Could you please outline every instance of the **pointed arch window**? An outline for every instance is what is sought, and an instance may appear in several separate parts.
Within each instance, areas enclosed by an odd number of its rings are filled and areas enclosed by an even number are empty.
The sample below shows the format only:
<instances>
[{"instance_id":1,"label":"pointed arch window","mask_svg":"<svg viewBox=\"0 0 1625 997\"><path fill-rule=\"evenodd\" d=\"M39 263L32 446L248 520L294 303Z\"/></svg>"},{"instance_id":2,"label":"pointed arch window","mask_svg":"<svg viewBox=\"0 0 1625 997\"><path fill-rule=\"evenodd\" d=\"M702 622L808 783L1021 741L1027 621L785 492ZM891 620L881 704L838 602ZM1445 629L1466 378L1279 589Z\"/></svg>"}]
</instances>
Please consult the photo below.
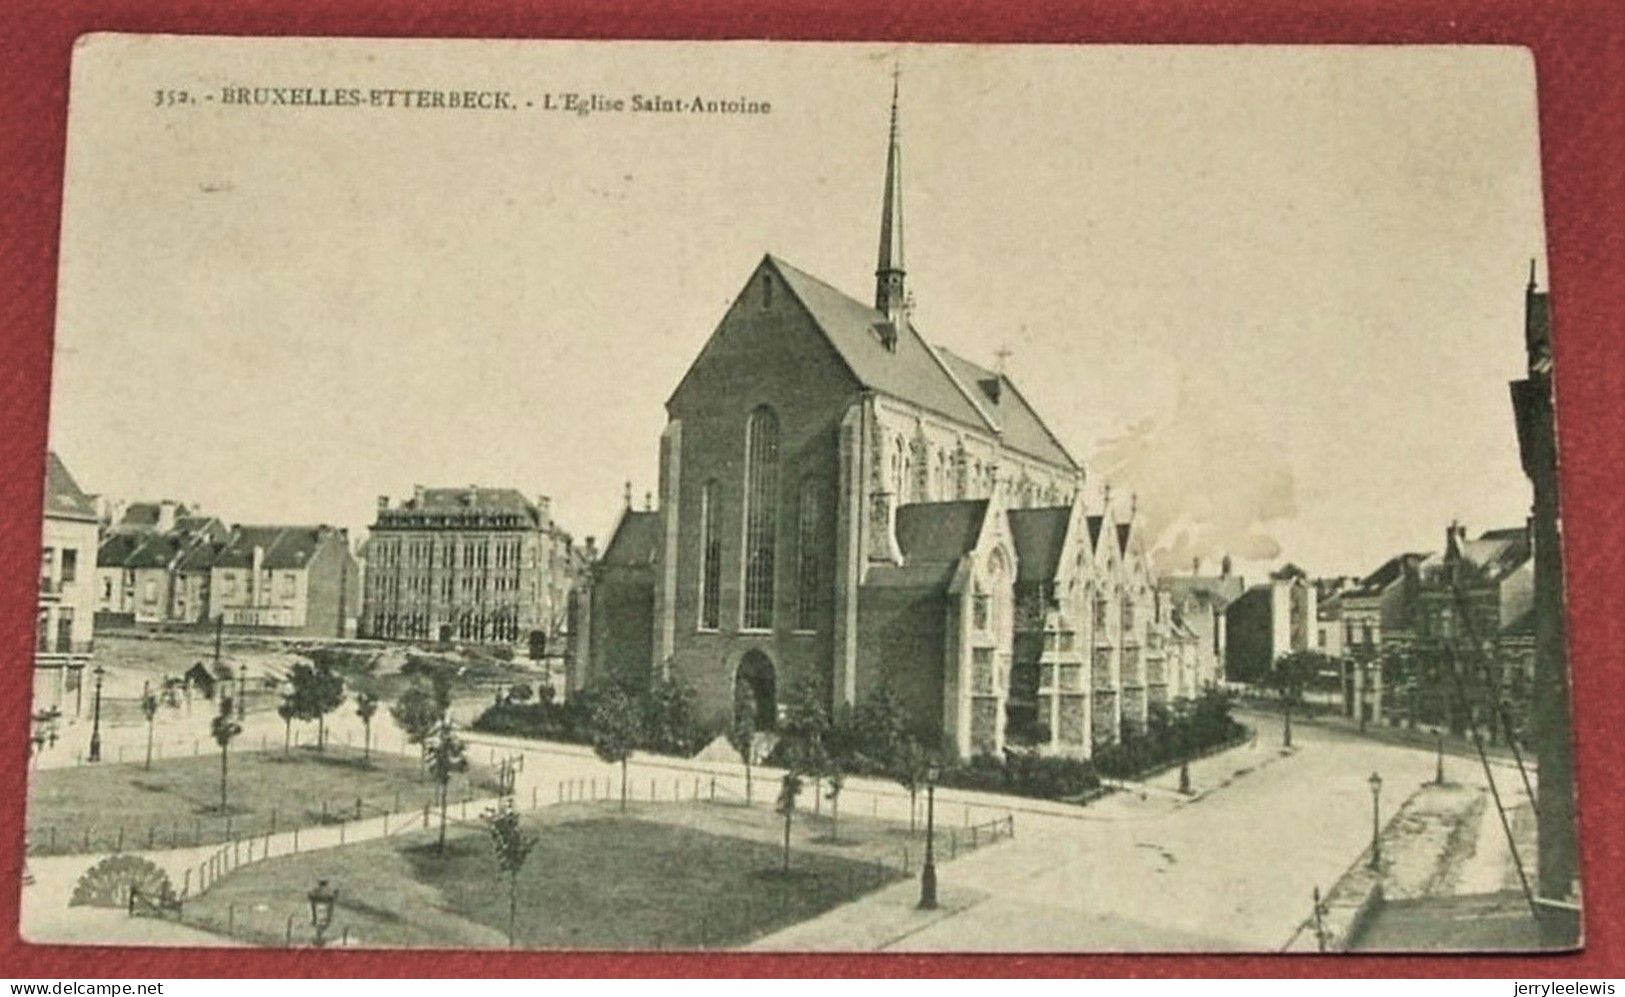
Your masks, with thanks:
<instances>
[{"instance_id":1,"label":"pointed arch window","mask_svg":"<svg viewBox=\"0 0 1625 997\"><path fill-rule=\"evenodd\" d=\"M772 410L765 405L751 411L747 424L745 483L746 489L746 506L744 548L744 594L742 610L742 626L747 629L772 629L773 617L780 453L778 420Z\"/></svg>"},{"instance_id":2,"label":"pointed arch window","mask_svg":"<svg viewBox=\"0 0 1625 997\"><path fill-rule=\"evenodd\" d=\"M703 484L700 500L701 539L700 597L699 602L699 628L707 630L717 630L720 622L720 532L718 528L719 505L718 484L714 479Z\"/></svg>"},{"instance_id":3,"label":"pointed arch window","mask_svg":"<svg viewBox=\"0 0 1625 997\"><path fill-rule=\"evenodd\" d=\"M817 631L822 597L819 586L819 561L822 540L820 526L820 492L818 480L810 475L802 481L798 504L797 539L797 601L796 630Z\"/></svg>"}]
</instances>

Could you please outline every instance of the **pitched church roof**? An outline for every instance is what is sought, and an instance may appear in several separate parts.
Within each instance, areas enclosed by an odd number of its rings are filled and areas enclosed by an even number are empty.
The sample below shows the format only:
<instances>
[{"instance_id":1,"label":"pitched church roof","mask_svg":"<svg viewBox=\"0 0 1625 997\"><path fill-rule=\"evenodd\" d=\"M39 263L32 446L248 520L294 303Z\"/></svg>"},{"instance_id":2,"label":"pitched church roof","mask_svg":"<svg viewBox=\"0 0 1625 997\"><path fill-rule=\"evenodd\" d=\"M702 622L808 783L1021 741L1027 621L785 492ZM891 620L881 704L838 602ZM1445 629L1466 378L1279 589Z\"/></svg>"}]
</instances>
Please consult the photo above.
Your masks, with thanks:
<instances>
[{"instance_id":1,"label":"pitched church roof","mask_svg":"<svg viewBox=\"0 0 1625 997\"><path fill-rule=\"evenodd\" d=\"M1002 442L1012 450L1053 463L1076 469L1077 464L1007 375L980 366L942 347L936 350L964 389L976 393L975 400L989 415L1000 431Z\"/></svg>"},{"instance_id":2,"label":"pitched church roof","mask_svg":"<svg viewBox=\"0 0 1625 997\"><path fill-rule=\"evenodd\" d=\"M609 541L601 558L601 563L622 566L646 566L654 562L658 554L662 531L659 513L654 511L636 511L628 509L623 512L621 520Z\"/></svg>"},{"instance_id":3,"label":"pitched church roof","mask_svg":"<svg viewBox=\"0 0 1625 997\"><path fill-rule=\"evenodd\" d=\"M1071 512L1069 506L1009 510L1007 515L1017 560L1017 583L1053 580L1058 570Z\"/></svg>"},{"instance_id":4,"label":"pitched church roof","mask_svg":"<svg viewBox=\"0 0 1625 997\"><path fill-rule=\"evenodd\" d=\"M876 329L889 321L886 315L775 256L766 257L794 296L799 300L856 380L866 388L892 396L986 431L994 428L957 385L929 345L908 322L900 324L893 347L884 346Z\"/></svg>"},{"instance_id":5,"label":"pitched church roof","mask_svg":"<svg viewBox=\"0 0 1625 997\"><path fill-rule=\"evenodd\" d=\"M896 538L906 563L951 563L973 550L980 535L988 504L986 499L904 504L898 507L896 513Z\"/></svg>"}]
</instances>

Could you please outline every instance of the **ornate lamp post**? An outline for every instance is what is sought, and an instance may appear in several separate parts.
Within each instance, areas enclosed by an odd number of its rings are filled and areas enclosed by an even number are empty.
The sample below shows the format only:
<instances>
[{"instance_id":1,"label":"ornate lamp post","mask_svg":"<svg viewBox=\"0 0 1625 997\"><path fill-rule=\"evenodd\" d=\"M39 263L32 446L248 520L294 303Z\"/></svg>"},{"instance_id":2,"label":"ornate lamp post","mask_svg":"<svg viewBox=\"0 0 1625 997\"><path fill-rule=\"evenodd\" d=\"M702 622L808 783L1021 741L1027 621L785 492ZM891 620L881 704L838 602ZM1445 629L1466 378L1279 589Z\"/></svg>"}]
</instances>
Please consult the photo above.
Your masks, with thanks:
<instances>
[{"instance_id":1,"label":"ornate lamp post","mask_svg":"<svg viewBox=\"0 0 1625 997\"><path fill-rule=\"evenodd\" d=\"M246 664L239 664L236 671L236 675L238 687L237 706L237 719L242 721L245 717L246 701L246 676L247 668Z\"/></svg>"},{"instance_id":2,"label":"ornate lamp post","mask_svg":"<svg viewBox=\"0 0 1625 997\"><path fill-rule=\"evenodd\" d=\"M331 887L328 880L322 879L307 895L311 911L311 922L314 933L314 946L326 947L326 932L332 923L333 912L337 897L337 890Z\"/></svg>"},{"instance_id":3,"label":"ornate lamp post","mask_svg":"<svg viewBox=\"0 0 1625 997\"><path fill-rule=\"evenodd\" d=\"M1371 857L1370 868L1374 870L1380 869L1380 795L1382 780L1380 774L1373 772L1368 780L1372 795L1373 804Z\"/></svg>"},{"instance_id":4,"label":"ornate lamp post","mask_svg":"<svg viewBox=\"0 0 1625 997\"><path fill-rule=\"evenodd\" d=\"M105 669L99 663L92 671L95 679L93 714L93 727L89 747L88 761L93 762L99 762L101 758L100 716Z\"/></svg>"},{"instance_id":5,"label":"ornate lamp post","mask_svg":"<svg viewBox=\"0 0 1625 997\"><path fill-rule=\"evenodd\" d=\"M921 896L917 908L925 910L937 909L937 879L934 858L934 789L939 773L936 764L932 763L926 769L927 789L927 833L925 854L921 877Z\"/></svg>"}]
</instances>

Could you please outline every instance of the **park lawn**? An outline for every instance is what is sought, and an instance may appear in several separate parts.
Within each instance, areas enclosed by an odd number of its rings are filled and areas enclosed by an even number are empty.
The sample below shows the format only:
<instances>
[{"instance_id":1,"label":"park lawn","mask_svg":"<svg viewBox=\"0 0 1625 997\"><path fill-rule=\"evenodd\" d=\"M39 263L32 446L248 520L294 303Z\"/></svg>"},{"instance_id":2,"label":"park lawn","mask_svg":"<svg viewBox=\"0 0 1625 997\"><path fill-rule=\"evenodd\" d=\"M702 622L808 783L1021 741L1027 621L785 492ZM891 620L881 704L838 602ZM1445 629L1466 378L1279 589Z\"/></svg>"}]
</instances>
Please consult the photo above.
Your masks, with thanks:
<instances>
[{"instance_id":1,"label":"park lawn","mask_svg":"<svg viewBox=\"0 0 1625 997\"><path fill-rule=\"evenodd\" d=\"M217 750L192 757L155 761L149 771L140 763L88 765L30 773L27 830L30 853L37 855L179 847L212 843L339 820L356 818L358 798L363 816L418 809L436 800L436 788L416 759L376 753L364 764L361 751L329 745L326 751L232 751L228 766L228 813L219 811L220 757ZM471 766L469 772L452 777L451 800L495 795L495 774L486 766Z\"/></svg>"},{"instance_id":2,"label":"park lawn","mask_svg":"<svg viewBox=\"0 0 1625 997\"><path fill-rule=\"evenodd\" d=\"M536 949L588 949L727 948L804 920L903 877L899 867L865 860L867 835L889 850L891 833L877 821L851 821L852 846L818 846L803 832L793 834L792 872L782 874L782 822L772 811L708 803L637 804L623 815L613 803L558 805L525 816L525 828L541 837L518 879L517 946ZM508 891L484 829L466 824L452 832L445 855L436 852L433 832L422 832L274 859L237 870L185 907L185 922L204 928L262 944L285 945L291 927L294 945L310 943L308 891L323 878L339 890L330 938L363 947L486 947L507 945Z\"/></svg>"}]
</instances>

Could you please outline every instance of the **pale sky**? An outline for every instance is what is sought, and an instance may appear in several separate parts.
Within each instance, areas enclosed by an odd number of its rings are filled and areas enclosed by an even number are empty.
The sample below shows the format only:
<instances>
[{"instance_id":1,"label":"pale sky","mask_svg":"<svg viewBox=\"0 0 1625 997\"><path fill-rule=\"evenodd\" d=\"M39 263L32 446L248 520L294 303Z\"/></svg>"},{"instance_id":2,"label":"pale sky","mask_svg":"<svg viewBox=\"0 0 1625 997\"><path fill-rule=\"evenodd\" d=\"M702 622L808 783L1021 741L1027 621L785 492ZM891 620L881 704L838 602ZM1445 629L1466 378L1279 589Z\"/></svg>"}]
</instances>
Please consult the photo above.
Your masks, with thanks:
<instances>
[{"instance_id":1,"label":"pale sky","mask_svg":"<svg viewBox=\"0 0 1625 997\"><path fill-rule=\"evenodd\" d=\"M759 258L769 251L865 300L872 292L892 65L901 63L908 280L924 335L986 365L1007 344L1011 377L1099 484L1137 493L1166 565L1233 552L1249 574L1288 559L1316 574L1367 573L1399 550L1435 549L1453 516L1473 531L1522 523L1528 504L1505 382L1521 375L1523 289L1531 256L1545 272L1532 61L1516 48L1209 48L133 39L101 36L80 45L74 67L51 440L85 489L130 499L186 498L229 522L334 522L362 534L380 494L408 494L413 484L510 486L553 497L555 516L579 538L611 529L629 478L639 498L654 485L665 401ZM517 111L152 105L160 87L202 96L227 85L508 90ZM768 100L770 115L546 114L543 94L568 92Z\"/></svg>"}]
</instances>

